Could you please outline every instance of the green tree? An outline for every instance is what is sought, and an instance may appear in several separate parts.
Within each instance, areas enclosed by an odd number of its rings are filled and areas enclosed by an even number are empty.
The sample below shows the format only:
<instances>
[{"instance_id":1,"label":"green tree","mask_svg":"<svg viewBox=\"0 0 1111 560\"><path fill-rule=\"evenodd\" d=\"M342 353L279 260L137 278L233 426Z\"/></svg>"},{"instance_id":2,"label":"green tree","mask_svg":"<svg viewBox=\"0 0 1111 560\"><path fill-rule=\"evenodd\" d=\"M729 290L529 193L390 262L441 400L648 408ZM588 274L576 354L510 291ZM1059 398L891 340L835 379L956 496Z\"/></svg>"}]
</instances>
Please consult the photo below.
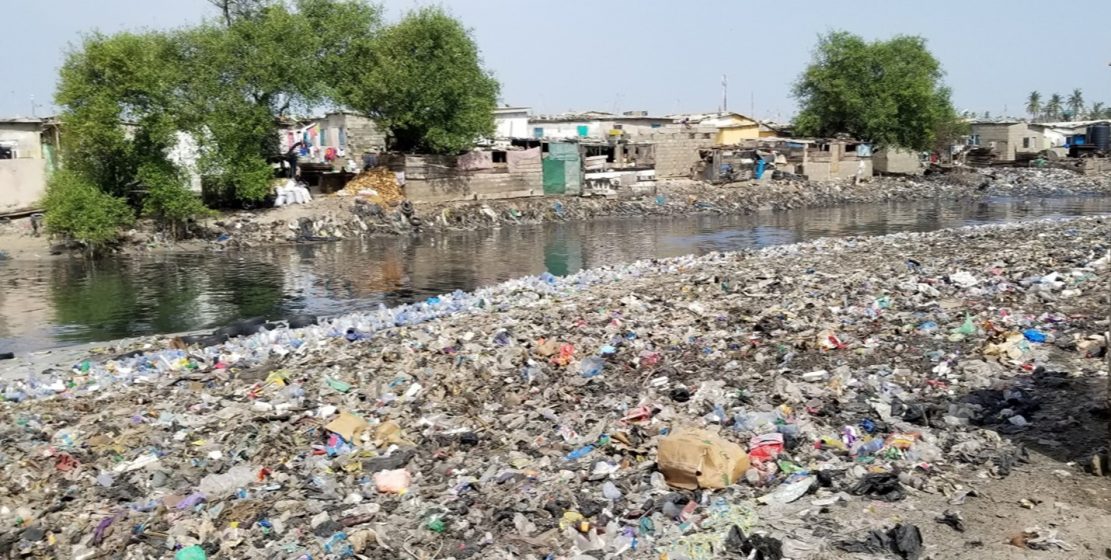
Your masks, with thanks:
<instances>
[{"instance_id":1,"label":"green tree","mask_svg":"<svg viewBox=\"0 0 1111 560\"><path fill-rule=\"evenodd\" d=\"M278 118L291 112L307 112L332 100L340 69L348 66L354 43L369 43L379 28L379 8L361 0L299 0L291 4L261 0L212 0L225 14L222 24L211 22L174 31L91 35L67 57L61 71L56 98L65 127L63 146L67 166L108 195L128 198L143 213L164 223L171 232L179 233L190 218L205 214L205 208L185 189L181 171L168 161L167 151L175 145L181 133L188 133L200 143L200 168L205 185L226 194L229 200L259 200L268 194L272 172L266 160L278 151Z\"/></svg>"},{"instance_id":2,"label":"green tree","mask_svg":"<svg viewBox=\"0 0 1111 560\"><path fill-rule=\"evenodd\" d=\"M49 229L97 247L106 244L115 236L115 227L129 222L132 216L126 215L126 200L134 200L147 215L179 224L205 211L196 196L186 189L177 169L167 160L167 152L176 143L177 111L174 64L180 61L178 47L169 36L157 33L122 33L112 36L95 34L86 38L81 49L70 53L61 71L56 100L63 108L61 118L66 127L62 147L67 169L72 170L53 181L44 203ZM104 196L92 196L91 188Z\"/></svg>"},{"instance_id":3,"label":"green tree","mask_svg":"<svg viewBox=\"0 0 1111 560\"><path fill-rule=\"evenodd\" d=\"M48 183L43 203L46 209L45 220L46 229L50 232L84 244L93 252L103 248L116 239L119 229L132 223L135 216L125 200L102 191L92 181L67 167L52 174Z\"/></svg>"},{"instance_id":4,"label":"green tree","mask_svg":"<svg viewBox=\"0 0 1111 560\"><path fill-rule=\"evenodd\" d=\"M1041 98L1041 94L1037 91L1032 91L1028 96L1026 106L1026 111L1030 116L1032 121L1037 121L1042 111Z\"/></svg>"},{"instance_id":5,"label":"green tree","mask_svg":"<svg viewBox=\"0 0 1111 560\"><path fill-rule=\"evenodd\" d=\"M1082 118L1082 114L1085 103L1081 89L1074 89L1068 98L1067 103L1072 119L1077 120Z\"/></svg>"},{"instance_id":6,"label":"green tree","mask_svg":"<svg viewBox=\"0 0 1111 560\"><path fill-rule=\"evenodd\" d=\"M1051 120L1059 120L1063 109L1063 100L1061 95L1054 93L1050 97L1045 106L1044 112L1046 117Z\"/></svg>"},{"instance_id":7,"label":"green tree","mask_svg":"<svg viewBox=\"0 0 1111 560\"><path fill-rule=\"evenodd\" d=\"M348 106L371 117L388 131L392 149L432 153L453 153L470 147L478 137L491 135L494 129L493 114L499 89L498 82L482 66L478 49L468 30L458 21L437 8L427 7L408 14L401 22L384 30L375 40L354 45L355 55L342 80L338 80L340 99Z\"/></svg>"},{"instance_id":8,"label":"green tree","mask_svg":"<svg viewBox=\"0 0 1111 560\"><path fill-rule=\"evenodd\" d=\"M232 22L241 19L247 19L255 17L261 13L264 8L273 3L271 0L208 0L209 3L218 9L222 16L225 25L230 26Z\"/></svg>"},{"instance_id":9,"label":"green tree","mask_svg":"<svg viewBox=\"0 0 1111 560\"><path fill-rule=\"evenodd\" d=\"M1104 102L1093 102L1086 117L1089 119L1098 119L1103 118L1104 110Z\"/></svg>"},{"instance_id":10,"label":"green tree","mask_svg":"<svg viewBox=\"0 0 1111 560\"><path fill-rule=\"evenodd\" d=\"M886 41L867 42L858 36L843 31L831 33L820 38L811 63L795 84L794 93L802 107L795 124L799 133L816 136L829 136L839 133L846 133L881 146L888 145L923 150L931 148L940 123L957 119L950 99L950 91L942 82L943 72L940 64L926 48L925 39L902 35Z\"/></svg>"},{"instance_id":11,"label":"green tree","mask_svg":"<svg viewBox=\"0 0 1111 560\"><path fill-rule=\"evenodd\" d=\"M182 74L186 124L203 145L201 166L209 187L234 200L259 200L269 193L271 172L266 159L278 153L278 117L306 113L334 99L337 80L350 79L341 72L352 63L355 45L369 44L380 27L380 9L366 2L349 0L300 0L291 8L282 4L263 6L248 17L236 17L224 26L208 24L183 32L180 42L192 50Z\"/></svg>"}]
</instances>

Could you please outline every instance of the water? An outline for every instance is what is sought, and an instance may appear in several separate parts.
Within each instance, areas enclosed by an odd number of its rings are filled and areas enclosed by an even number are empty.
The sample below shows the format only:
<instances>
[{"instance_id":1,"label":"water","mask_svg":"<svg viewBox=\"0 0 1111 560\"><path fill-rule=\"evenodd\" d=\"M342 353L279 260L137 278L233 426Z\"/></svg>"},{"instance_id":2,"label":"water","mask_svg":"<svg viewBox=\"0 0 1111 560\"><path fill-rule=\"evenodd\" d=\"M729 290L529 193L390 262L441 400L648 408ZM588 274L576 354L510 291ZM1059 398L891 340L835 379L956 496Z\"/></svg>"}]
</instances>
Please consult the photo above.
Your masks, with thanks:
<instances>
[{"instance_id":1,"label":"water","mask_svg":"<svg viewBox=\"0 0 1111 560\"><path fill-rule=\"evenodd\" d=\"M132 336L198 330L253 316L279 317L301 312L323 315L338 314L383 303L391 306L458 289L465 290L547 270L558 276L595 266L643 259L768 246L822 237L914 231L1048 217L1111 213L1111 197L1070 197L1026 200L1005 199L853 205L831 208L759 213L746 216L696 216L677 218L630 218L409 237L385 237L329 244L249 250L223 254L201 253L131 257L95 262L76 260L0 262L0 351L24 351Z\"/></svg>"}]
</instances>

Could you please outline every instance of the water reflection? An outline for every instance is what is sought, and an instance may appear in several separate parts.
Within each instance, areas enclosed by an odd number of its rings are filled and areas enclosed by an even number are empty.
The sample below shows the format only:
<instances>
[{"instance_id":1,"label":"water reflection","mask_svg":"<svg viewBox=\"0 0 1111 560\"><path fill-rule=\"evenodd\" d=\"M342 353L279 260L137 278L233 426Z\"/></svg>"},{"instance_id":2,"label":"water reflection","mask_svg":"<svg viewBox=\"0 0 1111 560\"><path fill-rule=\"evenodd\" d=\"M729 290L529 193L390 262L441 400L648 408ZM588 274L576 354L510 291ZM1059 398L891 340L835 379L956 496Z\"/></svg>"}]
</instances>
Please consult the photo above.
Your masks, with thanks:
<instances>
[{"instance_id":1,"label":"water reflection","mask_svg":"<svg viewBox=\"0 0 1111 560\"><path fill-rule=\"evenodd\" d=\"M391 305L457 289L465 290L543 271L561 275L590 267L642 259L784 244L819 237L916 231L1041 217L1111 213L1111 198L1080 197L1030 200L929 201L916 203L860 205L725 217L701 216L666 219L621 218L591 222L406 237L386 237L332 244L257 249L227 254L181 254L119 259L92 263L82 261L0 262L0 350L22 351L65 344L145 334L200 329L251 316L278 316L296 312L336 314L382 303Z\"/></svg>"}]
</instances>

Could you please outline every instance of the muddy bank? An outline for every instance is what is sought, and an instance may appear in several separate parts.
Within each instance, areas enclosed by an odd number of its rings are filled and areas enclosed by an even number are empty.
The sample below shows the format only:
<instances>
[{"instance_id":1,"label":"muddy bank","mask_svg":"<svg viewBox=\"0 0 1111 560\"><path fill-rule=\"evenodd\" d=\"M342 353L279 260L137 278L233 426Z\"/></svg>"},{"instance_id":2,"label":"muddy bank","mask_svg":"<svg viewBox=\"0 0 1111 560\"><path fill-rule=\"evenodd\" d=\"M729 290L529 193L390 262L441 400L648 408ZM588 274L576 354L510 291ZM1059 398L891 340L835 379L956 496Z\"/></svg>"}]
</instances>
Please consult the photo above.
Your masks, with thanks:
<instances>
[{"instance_id":1,"label":"muddy bank","mask_svg":"<svg viewBox=\"0 0 1111 560\"><path fill-rule=\"evenodd\" d=\"M474 230L525 224L578 221L610 217L678 216L704 214L747 214L763 209L779 210L861 203L909 201L931 199L969 199L993 196L1067 196L1081 194L1111 194L1111 176L1087 177L1060 169L994 169L909 178L877 177L856 186L850 182L815 183L793 180L713 185L690 181L661 181L654 192L619 198L550 197L494 201L415 204L410 214L398 206L377 206L349 196L330 195L318 197L309 204L244 212L230 212L194 225L189 240L172 240L154 230L153 224L144 221L135 229L124 233L115 251L128 253L218 250L245 247L332 241L370 235L408 235L420 231ZM29 223L0 224L0 248L10 258L48 258L76 254L46 237L31 237Z\"/></svg>"},{"instance_id":2,"label":"muddy bank","mask_svg":"<svg viewBox=\"0 0 1111 560\"><path fill-rule=\"evenodd\" d=\"M1086 218L867 238L830 239L753 251L659 260L592 269L564 278L542 275L390 309L367 310L300 330L279 329L208 348L170 349L117 359L83 361L25 383L4 383L4 417L6 447L1 542L9 550L60 558L154 554L197 546L214 559L340 555L475 558L744 558L757 547L769 558L854 558L858 552L914 558L1023 558L1036 551L1069 558L1103 555L1111 487L1084 471L1085 458L1106 441L1105 305L1111 220ZM712 453L736 444L750 456L741 477L701 480L692 488L660 459L662 441L683 428L707 429ZM149 339L152 351L172 341Z\"/></svg>"},{"instance_id":3,"label":"muddy bank","mask_svg":"<svg viewBox=\"0 0 1111 560\"><path fill-rule=\"evenodd\" d=\"M913 178L878 177L856 186L849 182L817 183L790 180L724 185L712 185L691 181L661 181L654 192L627 198L550 197L494 201L415 204L410 216L399 206L387 207L364 203L349 197L322 197L305 206L231 215L210 224L204 236L217 247L236 247L278 243L315 242L378 234L395 235L424 231L463 230L617 217L672 216L699 214L746 214L762 209L782 210L807 207L825 207L846 204L942 199L977 198L991 196L1064 196L1080 194L1111 194L1111 177L1084 177L1065 170L1001 169Z\"/></svg>"}]
</instances>

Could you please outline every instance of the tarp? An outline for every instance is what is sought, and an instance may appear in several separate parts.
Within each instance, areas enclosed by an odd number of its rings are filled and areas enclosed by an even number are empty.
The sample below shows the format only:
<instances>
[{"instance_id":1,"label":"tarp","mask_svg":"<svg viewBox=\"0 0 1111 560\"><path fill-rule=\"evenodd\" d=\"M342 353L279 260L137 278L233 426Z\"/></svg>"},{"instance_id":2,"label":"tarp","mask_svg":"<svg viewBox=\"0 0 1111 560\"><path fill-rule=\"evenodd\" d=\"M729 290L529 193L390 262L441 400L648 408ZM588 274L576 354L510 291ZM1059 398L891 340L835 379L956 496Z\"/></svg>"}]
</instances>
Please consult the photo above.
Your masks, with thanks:
<instances>
[{"instance_id":1,"label":"tarp","mask_svg":"<svg viewBox=\"0 0 1111 560\"><path fill-rule=\"evenodd\" d=\"M537 147L531 149L515 151L506 151L506 158L509 171L512 172L519 170L520 166L524 163L539 161L541 158L541 148Z\"/></svg>"}]
</instances>

